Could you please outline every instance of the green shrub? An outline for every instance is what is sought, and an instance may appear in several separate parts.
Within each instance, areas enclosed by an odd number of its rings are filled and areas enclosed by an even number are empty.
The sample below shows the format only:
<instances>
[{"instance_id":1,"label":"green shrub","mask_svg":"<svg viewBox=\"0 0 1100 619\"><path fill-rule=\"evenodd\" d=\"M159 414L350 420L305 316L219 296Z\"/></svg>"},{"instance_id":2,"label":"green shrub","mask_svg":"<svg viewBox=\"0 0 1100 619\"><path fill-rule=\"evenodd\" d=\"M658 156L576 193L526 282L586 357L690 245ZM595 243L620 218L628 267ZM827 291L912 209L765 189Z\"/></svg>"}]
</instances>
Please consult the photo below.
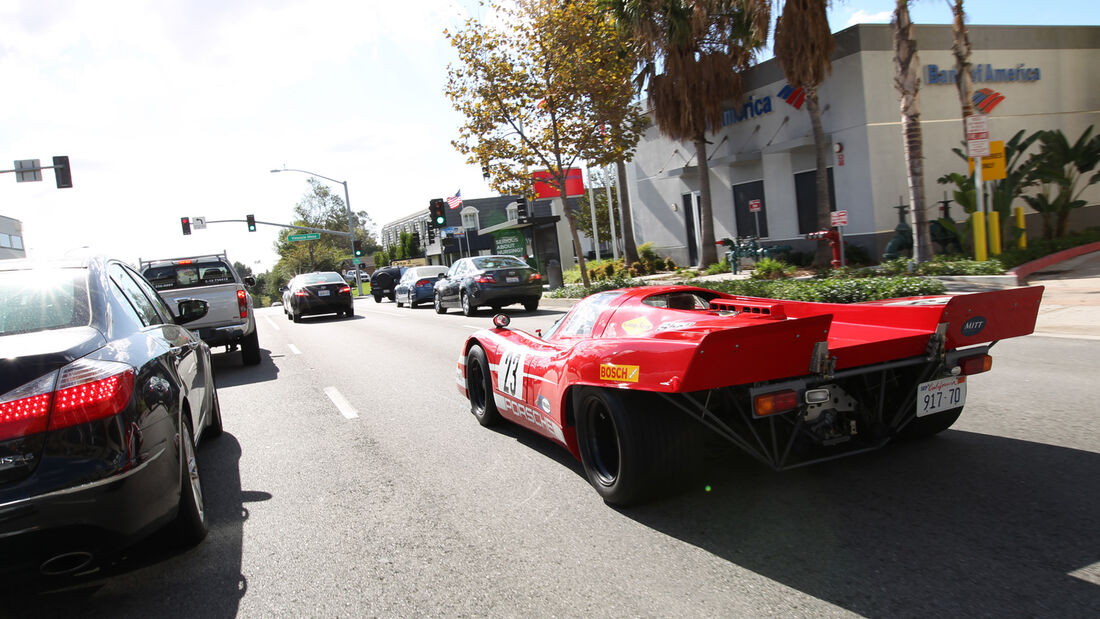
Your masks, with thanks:
<instances>
[{"instance_id":1,"label":"green shrub","mask_svg":"<svg viewBox=\"0 0 1100 619\"><path fill-rule=\"evenodd\" d=\"M756 279L780 279L787 278L794 274L796 268L779 260L768 258L763 258L757 262L751 274L751 278Z\"/></svg>"},{"instance_id":2,"label":"green shrub","mask_svg":"<svg viewBox=\"0 0 1100 619\"><path fill-rule=\"evenodd\" d=\"M721 262L709 265L705 270L705 275L714 275L731 272L730 264L727 258L723 258Z\"/></svg>"},{"instance_id":3,"label":"green shrub","mask_svg":"<svg viewBox=\"0 0 1100 619\"><path fill-rule=\"evenodd\" d=\"M640 261L645 262L655 261L659 257L653 247L652 242L647 242L637 246L637 249Z\"/></svg>"},{"instance_id":4,"label":"green shrub","mask_svg":"<svg viewBox=\"0 0 1100 619\"><path fill-rule=\"evenodd\" d=\"M1024 249L1011 248L1003 252L999 258L1006 269L1011 269L1036 259L1074 247L1100 241L1100 227L1091 227L1081 232L1070 234L1058 239L1028 239L1028 247Z\"/></svg>"},{"instance_id":5,"label":"green shrub","mask_svg":"<svg viewBox=\"0 0 1100 619\"><path fill-rule=\"evenodd\" d=\"M997 258L982 262L968 259L941 259L937 257L931 261L919 263L916 268L917 274L929 276L970 275L998 275L1006 272L1003 265Z\"/></svg>"},{"instance_id":6,"label":"green shrub","mask_svg":"<svg viewBox=\"0 0 1100 619\"><path fill-rule=\"evenodd\" d=\"M676 271L678 267L674 261L671 257L666 259L666 269L670 271Z\"/></svg>"},{"instance_id":7,"label":"green shrub","mask_svg":"<svg viewBox=\"0 0 1100 619\"><path fill-rule=\"evenodd\" d=\"M620 288L644 286L648 284L631 279L620 273L614 277L594 282L587 289L582 285L568 285L550 292L547 296L554 298L582 298L596 293Z\"/></svg>"},{"instance_id":8,"label":"green shrub","mask_svg":"<svg viewBox=\"0 0 1100 619\"><path fill-rule=\"evenodd\" d=\"M731 280L716 282L705 282L693 281L688 283L698 286L738 295L791 300L839 303L850 303L908 296L919 296L943 294L946 289L943 283L935 279L916 277L898 276L888 277L798 280Z\"/></svg>"}]
</instances>

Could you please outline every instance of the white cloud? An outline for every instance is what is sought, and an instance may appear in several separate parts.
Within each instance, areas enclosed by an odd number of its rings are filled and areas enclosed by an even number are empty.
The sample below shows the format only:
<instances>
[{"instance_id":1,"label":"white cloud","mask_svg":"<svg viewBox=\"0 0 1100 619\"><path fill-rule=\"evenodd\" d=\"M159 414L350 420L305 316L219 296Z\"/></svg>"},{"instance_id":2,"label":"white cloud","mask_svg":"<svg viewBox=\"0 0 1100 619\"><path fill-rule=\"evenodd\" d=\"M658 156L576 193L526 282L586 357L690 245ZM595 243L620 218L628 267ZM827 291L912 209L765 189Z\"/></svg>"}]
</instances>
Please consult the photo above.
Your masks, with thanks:
<instances>
[{"instance_id":1,"label":"white cloud","mask_svg":"<svg viewBox=\"0 0 1100 619\"><path fill-rule=\"evenodd\" d=\"M892 11L888 10L882 11L875 13L870 13L862 9L858 9L848 19L845 27L863 23L890 23L892 16Z\"/></svg>"}]
</instances>

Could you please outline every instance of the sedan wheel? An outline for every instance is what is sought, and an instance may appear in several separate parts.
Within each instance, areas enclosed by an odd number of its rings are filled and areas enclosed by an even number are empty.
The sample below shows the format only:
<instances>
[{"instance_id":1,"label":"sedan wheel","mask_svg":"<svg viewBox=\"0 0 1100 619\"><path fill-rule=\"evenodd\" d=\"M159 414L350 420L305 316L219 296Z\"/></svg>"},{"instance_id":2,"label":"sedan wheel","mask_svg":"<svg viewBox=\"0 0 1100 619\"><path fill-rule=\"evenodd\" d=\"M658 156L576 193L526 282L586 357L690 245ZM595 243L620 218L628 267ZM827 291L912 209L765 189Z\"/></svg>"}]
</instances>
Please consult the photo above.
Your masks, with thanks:
<instances>
[{"instance_id":1,"label":"sedan wheel","mask_svg":"<svg viewBox=\"0 0 1100 619\"><path fill-rule=\"evenodd\" d=\"M194 546L207 535L207 524L202 486L194 444L190 427L190 421L185 416L181 421L180 435L181 451L181 482L178 512L174 525L178 533L181 544L187 547Z\"/></svg>"},{"instance_id":2,"label":"sedan wheel","mask_svg":"<svg viewBox=\"0 0 1100 619\"><path fill-rule=\"evenodd\" d=\"M447 310L444 306L441 299L441 295L437 292L434 296L434 309L437 314L445 314Z\"/></svg>"},{"instance_id":3,"label":"sedan wheel","mask_svg":"<svg viewBox=\"0 0 1100 619\"><path fill-rule=\"evenodd\" d=\"M472 305L468 294L464 290L461 294L461 303L462 311L465 316L472 316L476 314L477 310L476 306Z\"/></svg>"}]
</instances>

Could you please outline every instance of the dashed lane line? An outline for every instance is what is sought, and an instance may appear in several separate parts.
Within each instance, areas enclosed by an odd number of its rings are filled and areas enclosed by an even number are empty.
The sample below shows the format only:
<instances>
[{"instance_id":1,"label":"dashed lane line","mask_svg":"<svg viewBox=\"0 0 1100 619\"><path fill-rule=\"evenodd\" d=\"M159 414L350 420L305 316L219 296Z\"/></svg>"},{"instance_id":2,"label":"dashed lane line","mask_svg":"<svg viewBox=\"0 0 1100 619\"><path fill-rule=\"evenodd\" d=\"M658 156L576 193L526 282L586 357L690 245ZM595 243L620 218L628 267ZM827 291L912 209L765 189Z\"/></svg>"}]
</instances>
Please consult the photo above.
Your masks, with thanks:
<instances>
[{"instance_id":1,"label":"dashed lane line","mask_svg":"<svg viewBox=\"0 0 1100 619\"><path fill-rule=\"evenodd\" d=\"M334 386L324 387L324 392L337 408L344 417L350 420L358 417L357 411Z\"/></svg>"}]
</instances>

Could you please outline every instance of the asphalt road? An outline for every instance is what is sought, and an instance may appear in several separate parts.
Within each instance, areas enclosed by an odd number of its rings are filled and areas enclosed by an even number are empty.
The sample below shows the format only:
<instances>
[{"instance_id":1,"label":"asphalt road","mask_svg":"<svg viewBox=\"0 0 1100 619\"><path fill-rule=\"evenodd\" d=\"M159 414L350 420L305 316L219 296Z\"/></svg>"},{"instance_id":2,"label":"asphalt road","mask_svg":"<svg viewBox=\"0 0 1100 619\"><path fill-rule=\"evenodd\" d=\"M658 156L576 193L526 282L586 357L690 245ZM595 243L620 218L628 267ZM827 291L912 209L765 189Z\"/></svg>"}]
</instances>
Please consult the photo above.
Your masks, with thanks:
<instances>
[{"instance_id":1,"label":"asphalt road","mask_svg":"<svg viewBox=\"0 0 1100 619\"><path fill-rule=\"evenodd\" d=\"M462 339L491 320L376 303L360 299L354 319L319 317L292 324L278 308L259 310L262 365L242 368L238 353L215 355L226 434L199 449L212 528L207 541L181 554L158 537L141 544L108 571L61 591L16 596L0 607L0 614L41 617L496 616L1027 616L1096 617L1100 612L1100 431L1096 423L1100 341L1035 335L997 344L993 372L970 379L966 412L953 429L926 441L895 445L873 454L775 474L734 456L710 461L708 485L642 508L614 509L600 501L567 451L510 425L494 431L478 426L455 387L456 360ZM512 309L513 327L530 330L549 326L561 310L547 309L528 315Z\"/></svg>"}]
</instances>

